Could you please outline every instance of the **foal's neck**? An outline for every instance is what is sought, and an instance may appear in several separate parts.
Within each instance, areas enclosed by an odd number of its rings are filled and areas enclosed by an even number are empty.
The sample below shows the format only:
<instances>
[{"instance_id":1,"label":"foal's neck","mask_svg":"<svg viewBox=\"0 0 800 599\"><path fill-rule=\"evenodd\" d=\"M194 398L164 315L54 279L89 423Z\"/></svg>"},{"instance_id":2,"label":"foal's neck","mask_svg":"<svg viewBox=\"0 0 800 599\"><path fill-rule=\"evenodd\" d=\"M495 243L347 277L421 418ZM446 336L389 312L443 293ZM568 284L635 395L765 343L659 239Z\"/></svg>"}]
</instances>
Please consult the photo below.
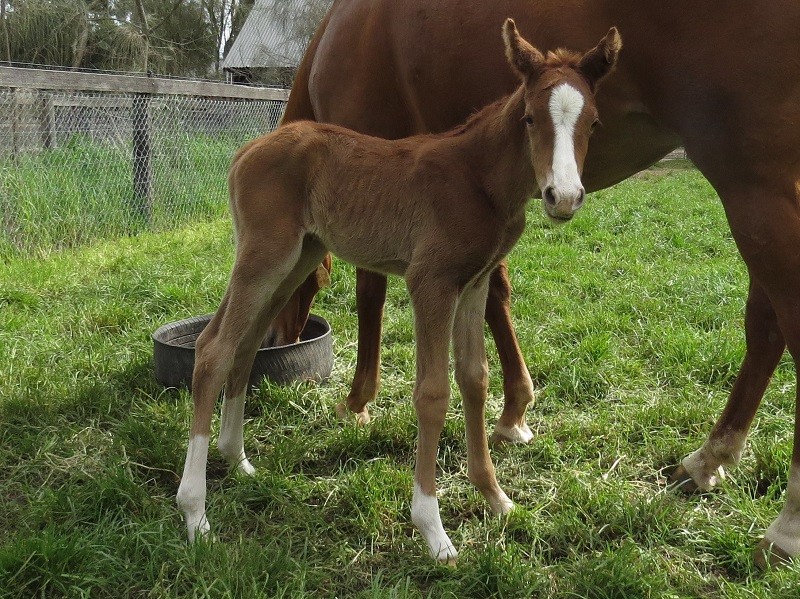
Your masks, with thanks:
<instances>
[{"instance_id":1,"label":"foal's neck","mask_svg":"<svg viewBox=\"0 0 800 599\"><path fill-rule=\"evenodd\" d=\"M537 191L536 181L526 127L522 121L525 114L524 87L520 86L512 94L486 107L472 117L455 138L465 159L489 198L499 211L510 214L518 212Z\"/></svg>"}]
</instances>

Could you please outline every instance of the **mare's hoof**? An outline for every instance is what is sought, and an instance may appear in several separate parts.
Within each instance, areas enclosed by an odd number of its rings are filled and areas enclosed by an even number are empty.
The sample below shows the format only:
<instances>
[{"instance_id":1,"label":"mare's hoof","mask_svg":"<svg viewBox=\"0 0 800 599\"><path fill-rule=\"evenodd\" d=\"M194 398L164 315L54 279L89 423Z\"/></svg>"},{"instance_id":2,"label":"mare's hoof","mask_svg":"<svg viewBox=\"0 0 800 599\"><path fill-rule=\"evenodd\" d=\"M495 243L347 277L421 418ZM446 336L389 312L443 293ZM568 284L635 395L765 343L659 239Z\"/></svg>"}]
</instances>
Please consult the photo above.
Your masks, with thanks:
<instances>
[{"instance_id":1,"label":"mare's hoof","mask_svg":"<svg viewBox=\"0 0 800 599\"><path fill-rule=\"evenodd\" d=\"M682 464L679 464L672 474L670 476L668 480L668 487L674 490L678 490L686 494L695 494L701 491L701 490L697 484Z\"/></svg>"},{"instance_id":2,"label":"mare's hoof","mask_svg":"<svg viewBox=\"0 0 800 599\"><path fill-rule=\"evenodd\" d=\"M344 402L340 402L335 407L335 412L338 418L346 421L354 418L357 425L362 426L369 424L371 418L367 409L366 408L361 412L355 413L350 410Z\"/></svg>"},{"instance_id":3,"label":"mare's hoof","mask_svg":"<svg viewBox=\"0 0 800 599\"><path fill-rule=\"evenodd\" d=\"M533 434L527 424L517 425L510 427L505 426L498 423L495 427L494 431L490 438L490 444L494 446L506 443L517 444L528 444L533 438Z\"/></svg>"},{"instance_id":4,"label":"mare's hoof","mask_svg":"<svg viewBox=\"0 0 800 599\"><path fill-rule=\"evenodd\" d=\"M761 570L767 570L771 568L777 568L786 566L792 561L792 557L785 551L779 547L774 543L770 542L767 538L763 538L759 543L753 553L753 559L757 567Z\"/></svg>"}]
</instances>

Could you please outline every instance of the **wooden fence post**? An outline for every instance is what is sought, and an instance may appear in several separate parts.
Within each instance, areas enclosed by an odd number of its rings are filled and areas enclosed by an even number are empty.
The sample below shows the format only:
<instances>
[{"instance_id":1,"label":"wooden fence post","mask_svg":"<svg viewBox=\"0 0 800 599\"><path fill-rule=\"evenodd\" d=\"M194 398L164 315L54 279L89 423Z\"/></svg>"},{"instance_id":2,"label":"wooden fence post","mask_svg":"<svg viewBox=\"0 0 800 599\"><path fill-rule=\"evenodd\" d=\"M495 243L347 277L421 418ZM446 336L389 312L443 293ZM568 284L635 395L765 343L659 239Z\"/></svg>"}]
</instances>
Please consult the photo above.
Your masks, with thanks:
<instances>
[{"instance_id":1,"label":"wooden fence post","mask_svg":"<svg viewBox=\"0 0 800 599\"><path fill-rule=\"evenodd\" d=\"M150 124L149 114L150 94L135 94L132 103L133 169L134 213L149 224L152 216L152 178Z\"/></svg>"}]
</instances>

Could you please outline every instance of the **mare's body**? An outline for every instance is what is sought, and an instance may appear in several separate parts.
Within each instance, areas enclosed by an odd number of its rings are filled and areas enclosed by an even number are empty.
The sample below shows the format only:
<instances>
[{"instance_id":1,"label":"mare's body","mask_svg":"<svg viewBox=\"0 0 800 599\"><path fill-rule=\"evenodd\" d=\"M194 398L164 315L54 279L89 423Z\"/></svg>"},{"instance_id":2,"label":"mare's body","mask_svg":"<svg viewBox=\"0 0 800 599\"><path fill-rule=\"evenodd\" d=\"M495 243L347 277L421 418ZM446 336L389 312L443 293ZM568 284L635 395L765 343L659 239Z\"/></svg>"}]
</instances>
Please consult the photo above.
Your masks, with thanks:
<instances>
[{"instance_id":1,"label":"mare's body","mask_svg":"<svg viewBox=\"0 0 800 599\"><path fill-rule=\"evenodd\" d=\"M338 0L320 27L300 67L285 119L303 118L338 124L387 139L449 128L480 106L510 91L516 83L502 64L492 26L510 14L543 49L561 46L585 48L612 24L618 27L627 45L615 72L599 92L597 102L603 124L593 138L582 177L588 191L608 186L646 167L680 144L719 193L735 240L751 276L745 319L748 350L728 403L705 446L685 461L676 478L703 489L714 486L719 467L737 462L750 424L774 369L787 346L797 366L800 356L800 62L800 3L795 0L766 0L728 5L708 0L498 0L490 3L472 0ZM511 439L528 440L523 411L532 396L530 381L515 340L508 310L508 282L503 270L493 276L486 316L497 341L505 378L506 407L496 430ZM359 365L347 406L367 419L364 405L377 394L379 329L386 282L379 276L360 272L358 285L360 322ZM776 554L800 555L800 434L796 422L793 460L786 508L767 532L766 543L776 542Z\"/></svg>"}]
</instances>

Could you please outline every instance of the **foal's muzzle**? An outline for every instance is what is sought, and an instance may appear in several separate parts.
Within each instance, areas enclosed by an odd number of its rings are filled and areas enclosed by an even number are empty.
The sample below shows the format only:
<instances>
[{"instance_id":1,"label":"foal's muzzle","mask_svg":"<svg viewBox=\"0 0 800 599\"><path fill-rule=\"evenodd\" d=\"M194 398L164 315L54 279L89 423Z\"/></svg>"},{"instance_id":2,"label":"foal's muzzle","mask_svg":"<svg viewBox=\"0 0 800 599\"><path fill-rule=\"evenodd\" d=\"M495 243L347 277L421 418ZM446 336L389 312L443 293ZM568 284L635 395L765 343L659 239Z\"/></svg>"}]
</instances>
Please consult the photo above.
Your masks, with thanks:
<instances>
[{"instance_id":1,"label":"foal's muzzle","mask_svg":"<svg viewBox=\"0 0 800 599\"><path fill-rule=\"evenodd\" d=\"M554 186L547 186L544 190L542 195L544 208L550 218L556 222L565 222L571 219L577 211L583 205L585 198L585 190L582 186L568 189L560 189Z\"/></svg>"}]
</instances>

